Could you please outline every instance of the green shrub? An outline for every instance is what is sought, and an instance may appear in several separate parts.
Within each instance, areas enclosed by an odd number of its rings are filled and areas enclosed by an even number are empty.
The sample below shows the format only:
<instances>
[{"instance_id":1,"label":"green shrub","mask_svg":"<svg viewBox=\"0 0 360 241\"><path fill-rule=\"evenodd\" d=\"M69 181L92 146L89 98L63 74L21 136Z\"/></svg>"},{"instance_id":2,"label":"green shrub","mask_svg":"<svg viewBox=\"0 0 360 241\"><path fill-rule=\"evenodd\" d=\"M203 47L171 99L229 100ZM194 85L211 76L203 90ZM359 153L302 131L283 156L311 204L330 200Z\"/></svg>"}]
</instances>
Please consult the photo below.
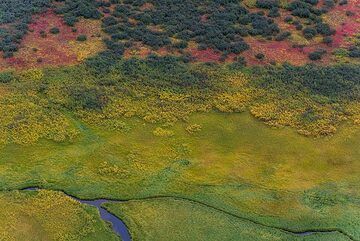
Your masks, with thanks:
<instances>
[{"instance_id":1,"label":"green shrub","mask_svg":"<svg viewBox=\"0 0 360 241\"><path fill-rule=\"evenodd\" d=\"M87 40L87 36L85 35L80 35L77 37L77 41L78 41L82 42Z\"/></svg>"},{"instance_id":2,"label":"green shrub","mask_svg":"<svg viewBox=\"0 0 360 241\"><path fill-rule=\"evenodd\" d=\"M265 56L263 53L257 53L255 56L257 59L262 60L266 57Z\"/></svg>"},{"instance_id":3,"label":"green shrub","mask_svg":"<svg viewBox=\"0 0 360 241\"><path fill-rule=\"evenodd\" d=\"M316 50L310 53L309 54L308 56L310 60L314 61L322 59L323 55L327 52L324 50Z\"/></svg>"},{"instance_id":4,"label":"green shrub","mask_svg":"<svg viewBox=\"0 0 360 241\"><path fill-rule=\"evenodd\" d=\"M12 72L0 72L0 83L7 83L11 82L14 78L14 76Z\"/></svg>"},{"instance_id":5,"label":"green shrub","mask_svg":"<svg viewBox=\"0 0 360 241\"><path fill-rule=\"evenodd\" d=\"M316 36L317 32L316 29L310 27L306 27L303 31L303 34L305 38L310 39L311 39Z\"/></svg>"},{"instance_id":6,"label":"green shrub","mask_svg":"<svg viewBox=\"0 0 360 241\"><path fill-rule=\"evenodd\" d=\"M360 58L360 47L352 46L350 47L349 48L349 57L354 58Z\"/></svg>"},{"instance_id":7,"label":"green shrub","mask_svg":"<svg viewBox=\"0 0 360 241\"><path fill-rule=\"evenodd\" d=\"M60 33L60 29L56 27L51 28L49 31L51 34L59 34Z\"/></svg>"},{"instance_id":8,"label":"green shrub","mask_svg":"<svg viewBox=\"0 0 360 241\"><path fill-rule=\"evenodd\" d=\"M327 44L331 44L333 41L332 37L328 36L325 36L323 39L323 43Z\"/></svg>"},{"instance_id":9,"label":"green shrub","mask_svg":"<svg viewBox=\"0 0 360 241\"><path fill-rule=\"evenodd\" d=\"M279 6L279 1L277 0L257 0L256 2L256 6L259 8L271 9Z\"/></svg>"}]
</instances>

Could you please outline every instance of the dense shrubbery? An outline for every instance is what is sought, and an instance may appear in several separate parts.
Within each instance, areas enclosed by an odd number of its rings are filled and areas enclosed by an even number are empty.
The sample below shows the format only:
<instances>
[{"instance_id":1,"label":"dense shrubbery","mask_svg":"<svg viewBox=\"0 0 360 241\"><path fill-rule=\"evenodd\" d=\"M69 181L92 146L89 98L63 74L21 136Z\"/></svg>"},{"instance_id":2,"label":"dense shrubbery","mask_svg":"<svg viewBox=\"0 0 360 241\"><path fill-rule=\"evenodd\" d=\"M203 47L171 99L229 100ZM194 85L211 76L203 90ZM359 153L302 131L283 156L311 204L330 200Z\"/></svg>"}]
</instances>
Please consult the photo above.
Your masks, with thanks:
<instances>
[{"instance_id":1,"label":"dense shrubbery","mask_svg":"<svg viewBox=\"0 0 360 241\"><path fill-rule=\"evenodd\" d=\"M349 57L354 58L360 58L360 47L352 46L350 47L349 48Z\"/></svg>"},{"instance_id":2,"label":"dense shrubbery","mask_svg":"<svg viewBox=\"0 0 360 241\"><path fill-rule=\"evenodd\" d=\"M65 19L75 20L80 16L99 18L101 14L99 10L105 10L111 15L102 19L103 30L111 37L105 40L106 46L118 56L122 55L126 49L141 43L155 50L164 48L183 51L191 40L197 43L199 49L204 50L210 48L221 52L224 60L229 53L239 54L250 47L242 37L249 36L260 36L270 39L274 38L278 41L284 40L291 35L288 31L281 32L281 30L272 18L280 17L279 8L282 7L277 0L256 0L256 7L270 10L267 17L263 12L249 12L247 8L238 1L215 1L205 2L198 0L192 0L178 1L174 0L148 1L114 1L110 2L77 0L76 3L67 0L58 12L64 14ZM319 16L324 12L317 8L317 0L300 1L296 0L289 3L286 8L292 12L293 17L288 16L284 21L293 22L297 30L302 30L303 26L297 18L307 18L307 26L303 31L304 36L309 39L319 34L327 37L335 33L328 24L323 23ZM81 12L83 7L93 14ZM113 3L113 12L108 8Z\"/></svg>"},{"instance_id":3,"label":"dense shrubbery","mask_svg":"<svg viewBox=\"0 0 360 241\"><path fill-rule=\"evenodd\" d=\"M254 3L257 8L266 9L265 11L249 11L242 2L233 0L227 1L214 1L206 2L199 0L186 0L182 1L172 0L105 1L95 0L55 0L59 3L54 5L55 12L63 16L65 23L73 27L80 17L98 19L102 19L102 28L110 37L104 40L107 47L117 57L123 56L125 50L133 47L136 49L140 43L153 50L162 48L172 53L176 52L184 55L189 54L187 47L196 47L200 50L212 49L220 52L222 61L226 59L229 54L239 54L250 48L243 38L247 36L260 36L268 40L282 41L290 36L290 32L281 31L274 18L280 17L280 8L286 8L291 11L292 16L286 16L285 21L289 23L293 23L298 31L302 30L305 37L309 40L317 35L329 36L335 33L329 25L322 22L321 14L325 12L317 7L317 0L308 0L304 1L294 0L285 6L277 0L258 0ZM26 32L28 22L32 14L40 11L49 4L50 0L30 0L26 3L22 2L18 7L19 0L14 1L6 0L0 7L6 10L6 14L0 15L0 24L15 20L21 16L21 21L16 21L16 25L10 32L7 28L0 29L0 50L4 50L4 56L9 57L15 52L22 37ZM306 23L307 27L303 29L303 22L298 18L307 18ZM330 0L326 3L328 8L332 5ZM46 38L46 33L42 32L41 36ZM188 45L194 42L198 45ZM56 33L54 28L51 32Z\"/></svg>"},{"instance_id":4,"label":"dense shrubbery","mask_svg":"<svg viewBox=\"0 0 360 241\"><path fill-rule=\"evenodd\" d=\"M335 100L360 100L360 67L351 65L331 66L322 67L315 65L309 65L301 67L296 67L288 65L284 67L278 68L274 67L270 67L260 71L261 75L264 80L260 82L258 86L265 87L277 88L286 90L285 93L291 94L299 91L302 92L310 91L312 94L319 95Z\"/></svg>"},{"instance_id":5,"label":"dense shrubbery","mask_svg":"<svg viewBox=\"0 0 360 241\"><path fill-rule=\"evenodd\" d=\"M31 20L31 15L42 11L50 5L50 0L30 0L26 1L20 0L2 0L0 3L0 51L3 51L3 57L11 57L13 53L17 51L19 43L23 37L26 33L28 29L27 25ZM7 27L2 27L3 23L7 25Z\"/></svg>"},{"instance_id":6,"label":"dense shrubbery","mask_svg":"<svg viewBox=\"0 0 360 241\"><path fill-rule=\"evenodd\" d=\"M176 49L186 47L186 43L192 40L198 43L201 49L211 48L219 51L226 55L230 53L238 54L250 48L243 39L244 36L251 35L274 36L280 32L279 28L273 20L260 13L249 13L247 9L237 1L230 1L222 2L214 1L206 4L202 1L196 0L177 1L173 0L147 1L150 6L144 10L142 7L145 1L139 1L133 2L125 1L115 6L112 16L103 19L103 29L112 37L108 40L108 46L112 46L119 42L126 43L127 48L136 42L140 42L155 49L163 47L171 47ZM172 42L172 37L182 41L180 46L178 42ZM275 8L272 14L276 15Z\"/></svg>"},{"instance_id":7,"label":"dense shrubbery","mask_svg":"<svg viewBox=\"0 0 360 241\"><path fill-rule=\"evenodd\" d=\"M271 9L279 7L279 1L277 0L257 0L256 2L256 6L260 8Z\"/></svg>"},{"instance_id":8,"label":"dense shrubbery","mask_svg":"<svg viewBox=\"0 0 360 241\"><path fill-rule=\"evenodd\" d=\"M321 49L317 49L319 50L316 50L310 53L309 54L308 56L310 60L314 61L319 60L321 60L324 54L326 54L326 50Z\"/></svg>"},{"instance_id":9,"label":"dense shrubbery","mask_svg":"<svg viewBox=\"0 0 360 241\"><path fill-rule=\"evenodd\" d=\"M224 112L237 112L249 109L253 115L271 125L289 125L308 135L324 135L333 133L340 121L349 116L359 123L360 109L355 106L360 101L360 68L350 65L323 67L312 65L301 67L286 66L281 67L253 68L242 71L245 64L244 58L238 58L236 63L228 65L204 64L187 64L183 58L150 56L146 59L114 60L113 52L109 51L87 60L85 65L55 69L39 70L35 69L23 72L7 72L0 74L0 82L12 91L4 98L0 99L0 110L1 116L0 135L5 135L4 142L30 143L42 138L64 141L75 137L77 133L60 110L75 114L91 123L100 123L113 126L125 117L137 116L149 122L173 123L179 120L186 120L193 112L217 110Z\"/></svg>"},{"instance_id":10,"label":"dense shrubbery","mask_svg":"<svg viewBox=\"0 0 360 241\"><path fill-rule=\"evenodd\" d=\"M319 0L314 0L302 1L296 0L289 3L287 8L292 12L292 15L301 18L306 18L312 26L308 26L308 27L304 29L303 34L306 38L310 39L319 34L326 36L333 35L335 32L335 30L330 28L329 24L324 23L320 17L325 11L322 9L315 8ZM303 28L301 27L298 28L299 25L297 25L297 29L301 30Z\"/></svg>"},{"instance_id":11,"label":"dense shrubbery","mask_svg":"<svg viewBox=\"0 0 360 241\"><path fill-rule=\"evenodd\" d=\"M102 5L102 3L95 0L58 0L56 1L63 2L55 11L56 13L65 15L64 16L64 20L68 25L72 26L77 22L79 17L89 18L100 19L102 15L98 9L98 7Z\"/></svg>"},{"instance_id":12,"label":"dense shrubbery","mask_svg":"<svg viewBox=\"0 0 360 241\"><path fill-rule=\"evenodd\" d=\"M246 64L242 58L227 67L218 65L190 64L183 62L180 58L151 56L146 60L134 59L115 61L111 58L111 52L87 61L87 68L92 74L86 78L91 80L91 85L80 87L77 79L60 92L64 99L69 99L69 108L81 108L83 117L93 121L97 118L101 119L105 116L137 116L151 122L172 122L187 118L190 113L215 109L226 112L242 111L248 107L253 115L271 125L290 125L306 135L324 135L333 133L340 122L346 115L360 115L355 109L345 112L345 108L348 103L358 103L360 96L360 71L358 66L347 65L324 67L312 65L297 67L287 65L280 67L252 68L249 76L244 74L242 68ZM80 93L84 90L91 90L90 100ZM100 113L95 117L87 112L92 110ZM49 96L50 100L56 98Z\"/></svg>"}]
</instances>

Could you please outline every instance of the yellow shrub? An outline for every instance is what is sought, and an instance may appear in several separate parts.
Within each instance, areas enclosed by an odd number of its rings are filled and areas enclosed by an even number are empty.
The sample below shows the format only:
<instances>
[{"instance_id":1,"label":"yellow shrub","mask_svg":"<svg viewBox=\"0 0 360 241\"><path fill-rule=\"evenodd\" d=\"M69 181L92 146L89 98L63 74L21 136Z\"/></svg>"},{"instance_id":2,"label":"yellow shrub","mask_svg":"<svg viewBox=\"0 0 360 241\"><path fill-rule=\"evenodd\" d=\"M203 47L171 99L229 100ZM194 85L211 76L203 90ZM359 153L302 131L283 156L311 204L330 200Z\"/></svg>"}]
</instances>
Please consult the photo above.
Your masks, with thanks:
<instances>
[{"instance_id":1,"label":"yellow shrub","mask_svg":"<svg viewBox=\"0 0 360 241\"><path fill-rule=\"evenodd\" d=\"M170 137L174 135L174 132L173 131L164 129L160 127L157 127L153 132L153 133L155 136L164 137Z\"/></svg>"}]
</instances>

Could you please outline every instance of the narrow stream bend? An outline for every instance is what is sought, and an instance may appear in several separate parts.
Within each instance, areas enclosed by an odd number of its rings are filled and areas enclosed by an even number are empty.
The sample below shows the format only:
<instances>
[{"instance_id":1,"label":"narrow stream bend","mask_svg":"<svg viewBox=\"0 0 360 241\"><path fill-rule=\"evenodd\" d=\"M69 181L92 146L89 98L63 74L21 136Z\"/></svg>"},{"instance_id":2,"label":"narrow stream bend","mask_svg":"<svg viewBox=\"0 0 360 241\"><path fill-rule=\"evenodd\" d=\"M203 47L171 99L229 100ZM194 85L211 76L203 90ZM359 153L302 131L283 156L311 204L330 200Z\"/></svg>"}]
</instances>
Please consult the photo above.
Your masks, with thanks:
<instances>
[{"instance_id":1,"label":"narrow stream bend","mask_svg":"<svg viewBox=\"0 0 360 241\"><path fill-rule=\"evenodd\" d=\"M123 221L121 220L116 216L107 211L106 209L101 206L104 203L111 202L113 201L105 199L89 200L85 200L73 197L64 193L67 196L84 204L90 205L95 207L99 210L100 216L103 220L111 223L111 226L114 232L121 237L122 241L131 241L131 237L127 227ZM36 188L32 187L33 188L26 188L22 190L31 191L35 191L40 189Z\"/></svg>"},{"instance_id":2,"label":"narrow stream bend","mask_svg":"<svg viewBox=\"0 0 360 241\"><path fill-rule=\"evenodd\" d=\"M67 196L84 204L87 204L95 207L99 210L100 216L104 221L110 222L113 230L117 235L121 237L122 241L132 241L131 236L127 227L123 221L116 216L111 213L101 206L103 203L112 202L118 202L115 200L106 199L86 200L77 198L73 196L66 194L64 191L63 193ZM276 229L298 236L309 236L313 235L317 233L326 233L339 232L350 239L356 241L351 236L339 230L328 230L324 231L314 230L309 230L300 232L296 232L276 227L274 227L262 224L249 219L240 217L236 215L220 209L197 201L191 200L184 198L180 198L180 199L189 201L197 203L216 210L218 211L237 218L246 220L256 224ZM20 190L31 191L41 190L41 188L33 187L25 188Z\"/></svg>"}]
</instances>

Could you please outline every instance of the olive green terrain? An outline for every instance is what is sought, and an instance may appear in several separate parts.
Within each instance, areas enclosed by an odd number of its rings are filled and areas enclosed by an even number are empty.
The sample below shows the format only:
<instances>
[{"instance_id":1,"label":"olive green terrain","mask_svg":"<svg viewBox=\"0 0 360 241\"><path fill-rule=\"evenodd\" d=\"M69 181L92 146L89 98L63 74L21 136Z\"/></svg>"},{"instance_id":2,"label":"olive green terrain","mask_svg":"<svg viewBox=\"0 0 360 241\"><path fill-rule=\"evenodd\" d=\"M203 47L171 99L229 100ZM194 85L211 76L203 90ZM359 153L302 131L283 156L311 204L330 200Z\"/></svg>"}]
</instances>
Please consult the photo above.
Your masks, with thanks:
<instances>
[{"instance_id":1,"label":"olive green terrain","mask_svg":"<svg viewBox=\"0 0 360 241\"><path fill-rule=\"evenodd\" d=\"M116 241L120 240L116 235L112 233L111 228L101 220L95 208L80 204L76 201L66 196L62 193L52 191L42 190L37 192L21 191L2 192L0 195L0 205L1 209L0 218L0 240L13 241L25 240L30 241L38 241L59 240L66 241L70 240L95 241L101 240Z\"/></svg>"}]
</instances>

